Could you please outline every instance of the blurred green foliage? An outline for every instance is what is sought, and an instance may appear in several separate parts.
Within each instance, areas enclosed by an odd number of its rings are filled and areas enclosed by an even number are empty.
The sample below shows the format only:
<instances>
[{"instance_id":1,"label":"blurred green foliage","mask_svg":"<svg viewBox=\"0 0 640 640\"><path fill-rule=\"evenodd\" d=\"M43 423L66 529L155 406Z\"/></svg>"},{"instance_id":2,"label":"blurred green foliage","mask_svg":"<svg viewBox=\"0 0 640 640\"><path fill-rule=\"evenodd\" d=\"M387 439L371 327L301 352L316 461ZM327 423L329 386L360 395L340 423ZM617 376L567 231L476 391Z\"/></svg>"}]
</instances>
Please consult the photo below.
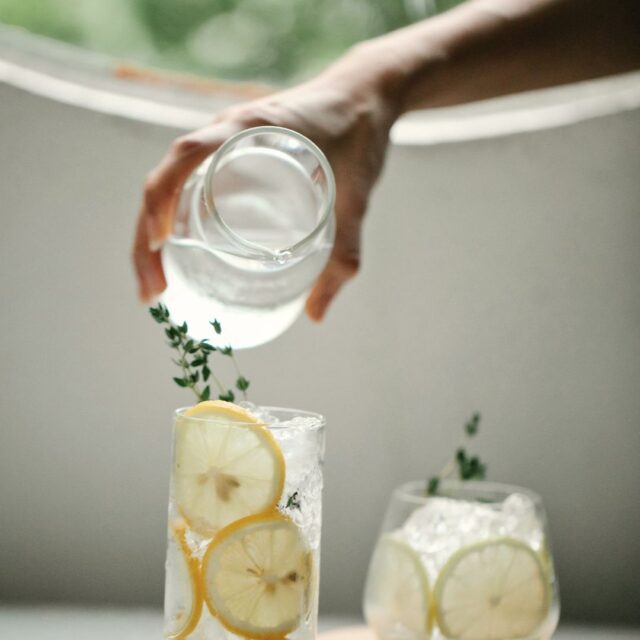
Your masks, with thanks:
<instances>
[{"instance_id":1,"label":"blurred green foliage","mask_svg":"<svg viewBox=\"0 0 640 640\"><path fill-rule=\"evenodd\" d=\"M24 27L34 32L70 42L80 42L82 34L75 21L60 15L58 3L39 0L0 0L0 21L10 24Z\"/></svg>"},{"instance_id":2,"label":"blurred green foliage","mask_svg":"<svg viewBox=\"0 0 640 640\"><path fill-rule=\"evenodd\" d=\"M0 22L25 28L29 31L84 47L93 51L146 65L232 79L256 79L279 82L293 82L310 75L338 56L354 43L406 25L414 20L448 8L462 0L0 0Z\"/></svg>"}]
</instances>

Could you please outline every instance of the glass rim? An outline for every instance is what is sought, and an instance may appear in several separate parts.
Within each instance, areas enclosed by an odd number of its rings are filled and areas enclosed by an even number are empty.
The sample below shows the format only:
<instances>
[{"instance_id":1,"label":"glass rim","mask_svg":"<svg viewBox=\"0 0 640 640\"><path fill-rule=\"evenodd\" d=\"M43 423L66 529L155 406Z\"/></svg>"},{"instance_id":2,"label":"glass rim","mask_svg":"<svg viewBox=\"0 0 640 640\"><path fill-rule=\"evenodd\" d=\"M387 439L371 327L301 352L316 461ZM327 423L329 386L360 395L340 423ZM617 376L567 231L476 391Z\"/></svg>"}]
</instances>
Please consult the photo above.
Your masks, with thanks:
<instances>
[{"instance_id":1,"label":"glass rim","mask_svg":"<svg viewBox=\"0 0 640 640\"><path fill-rule=\"evenodd\" d=\"M314 241L323 230L329 221L334 209L336 193L335 179L330 165L324 153L315 143L305 136L293 130L283 127L265 125L245 129L231 136L213 153L205 174L204 183L204 195L205 205L210 215L214 216L224 232L230 239L243 248L251 251L255 256L272 258L278 254L296 254ZM301 143L310 150L317 160L325 176L327 184L327 198L322 207L321 214L313 230L302 239L288 247L281 249L276 253L246 239L231 228L216 207L214 195L212 191L212 177L225 153L239 142L246 138L267 133L272 133L292 138Z\"/></svg>"},{"instance_id":2,"label":"glass rim","mask_svg":"<svg viewBox=\"0 0 640 640\"><path fill-rule=\"evenodd\" d=\"M415 480L403 483L393 489L392 498L419 505L424 505L428 500L439 497L446 497L454 499L464 499L481 501L488 504L499 504L511 495L517 493L525 495L538 507L542 507L543 503L541 496L531 489L512 484L482 480L470 481L455 479L441 480L439 487L460 493L457 495L439 495L431 496L426 494L427 480Z\"/></svg>"},{"instance_id":3,"label":"glass rim","mask_svg":"<svg viewBox=\"0 0 640 640\"><path fill-rule=\"evenodd\" d=\"M268 412L290 414L289 420L299 417L304 418L311 418L315 420L312 424L302 426L298 425L278 424L272 424L265 422L255 422L235 420L219 420L212 418L194 416L186 418L189 420L202 423L245 426L249 425L258 426L264 426L271 430L280 430L285 431L289 429L293 429L305 432L311 432L323 429L326 425L326 417L316 412L292 408L271 406L255 405L259 408ZM184 412L191 408L191 406L185 406L174 410L174 420L184 417Z\"/></svg>"}]
</instances>

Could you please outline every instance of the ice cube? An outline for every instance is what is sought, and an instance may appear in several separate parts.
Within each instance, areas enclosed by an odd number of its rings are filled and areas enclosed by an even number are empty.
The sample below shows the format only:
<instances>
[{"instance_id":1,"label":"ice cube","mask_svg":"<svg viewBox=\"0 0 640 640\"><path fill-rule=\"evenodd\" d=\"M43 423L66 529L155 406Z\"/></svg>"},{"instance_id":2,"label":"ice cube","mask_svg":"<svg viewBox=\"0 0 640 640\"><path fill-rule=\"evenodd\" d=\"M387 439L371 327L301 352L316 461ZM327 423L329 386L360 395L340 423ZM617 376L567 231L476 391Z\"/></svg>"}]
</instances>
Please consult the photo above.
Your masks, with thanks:
<instances>
[{"instance_id":1,"label":"ice cube","mask_svg":"<svg viewBox=\"0 0 640 640\"><path fill-rule=\"evenodd\" d=\"M298 484L287 489L283 493L280 509L290 517L300 528L306 541L311 549L319 548L321 529L321 496L323 484L322 477L322 471L318 465L312 465ZM289 504L289 499L295 495L295 499Z\"/></svg>"},{"instance_id":2,"label":"ice cube","mask_svg":"<svg viewBox=\"0 0 640 640\"><path fill-rule=\"evenodd\" d=\"M286 471L285 489L296 489L303 480L309 469L322 463L322 437L318 430L314 428L317 424L317 418L298 417L289 421L280 423L271 432L278 443L285 459Z\"/></svg>"},{"instance_id":3,"label":"ice cube","mask_svg":"<svg viewBox=\"0 0 640 640\"><path fill-rule=\"evenodd\" d=\"M502 512L508 522L508 526L506 534L521 539L531 545L534 549L539 550L542 545L544 535L543 530L543 525L537 512L534 502L529 496L519 493L513 493L503 502Z\"/></svg>"},{"instance_id":4,"label":"ice cube","mask_svg":"<svg viewBox=\"0 0 640 640\"><path fill-rule=\"evenodd\" d=\"M266 407L259 406L246 400L242 400L238 404L256 418L265 424L270 425L274 425L279 422L277 418L271 414L269 412Z\"/></svg>"},{"instance_id":5,"label":"ice cube","mask_svg":"<svg viewBox=\"0 0 640 640\"><path fill-rule=\"evenodd\" d=\"M528 496L521 494L512 494L502 503L492 504L442 497L429 498L424 505L415 510L407 520L402 529L402 533L408 543L420 553L431 577L435 577L452 554L462 547L493 538L509 536L522 540L536 549L540 548L543 538L543 526L537 515L534 504Z\"/></svg>"},{"instance_id":6,"label":"ice cube","mask_svg":"<svg viewBox=\"0 0 640 640\"><path fill-rule=\"evenodd\" d=\"M474 502L443 497L432 497L423 506L415 510L405 523L403 531L408 543L421 554L430 576L434 578L450 556L459 548L490 536L489 531L495 520L495 514L490 506Z\"/></svg>"},{"instance_id":7,"label":"ice cube","mask_svg":"<svg viewBox=\"0 0 640 640\"><path fill-rule=\"evenodd\" d=\"M311 548L319 547L320 532L322 477L321 465L322 459L322 436L316 427L318 423L317 418L297 417L281 424L271 432L278 442L284 455L286 468L285 485L280 508L287 513L301 529ZM295 495L294 504L287 507L290 498Z\"/></svg>"}]
</instances>

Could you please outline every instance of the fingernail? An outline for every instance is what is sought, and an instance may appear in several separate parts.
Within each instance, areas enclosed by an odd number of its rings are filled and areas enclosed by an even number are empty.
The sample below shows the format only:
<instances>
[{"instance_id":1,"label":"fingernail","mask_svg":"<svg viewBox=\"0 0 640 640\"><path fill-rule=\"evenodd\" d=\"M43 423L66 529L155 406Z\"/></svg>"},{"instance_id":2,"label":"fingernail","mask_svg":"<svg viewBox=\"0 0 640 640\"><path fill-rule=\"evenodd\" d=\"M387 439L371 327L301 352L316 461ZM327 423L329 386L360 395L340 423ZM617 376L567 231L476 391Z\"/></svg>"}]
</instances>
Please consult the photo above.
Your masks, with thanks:
<instances>
[{"instance_id":1,"label":"fingernail","mask_svg":"<svg viewBox=\"0 0 640 640\"><path fill-rule=\"evenodd\" d=\"M163 241L156 238L154 238L149 240L149 242L148 246L150 251L154 253L160 250L162 247L164 243Z\"/></svg>"}]
</instances>

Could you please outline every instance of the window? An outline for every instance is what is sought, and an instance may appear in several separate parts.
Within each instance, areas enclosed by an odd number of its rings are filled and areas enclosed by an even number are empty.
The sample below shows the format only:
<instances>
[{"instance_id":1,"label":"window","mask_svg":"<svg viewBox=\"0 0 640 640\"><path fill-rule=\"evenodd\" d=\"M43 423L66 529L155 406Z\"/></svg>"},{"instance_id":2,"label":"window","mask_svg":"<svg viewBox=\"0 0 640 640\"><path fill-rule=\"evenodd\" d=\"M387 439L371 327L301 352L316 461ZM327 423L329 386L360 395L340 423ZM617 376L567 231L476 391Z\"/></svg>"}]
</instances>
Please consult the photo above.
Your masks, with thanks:
<instances>
[{"instance_id":1,"label":"window","mask_svg":"<svg viewBox=\"0 0 640 640\"><path fill-rule=\"evenodd\" d=\"M461 0L0 0L0 21L122 60L149 66L235 80L261 80L280 83L290 83L313 74L338 56L354 43L403 26L414 20L457 4Z\"/></svg>"}]
</instances>

